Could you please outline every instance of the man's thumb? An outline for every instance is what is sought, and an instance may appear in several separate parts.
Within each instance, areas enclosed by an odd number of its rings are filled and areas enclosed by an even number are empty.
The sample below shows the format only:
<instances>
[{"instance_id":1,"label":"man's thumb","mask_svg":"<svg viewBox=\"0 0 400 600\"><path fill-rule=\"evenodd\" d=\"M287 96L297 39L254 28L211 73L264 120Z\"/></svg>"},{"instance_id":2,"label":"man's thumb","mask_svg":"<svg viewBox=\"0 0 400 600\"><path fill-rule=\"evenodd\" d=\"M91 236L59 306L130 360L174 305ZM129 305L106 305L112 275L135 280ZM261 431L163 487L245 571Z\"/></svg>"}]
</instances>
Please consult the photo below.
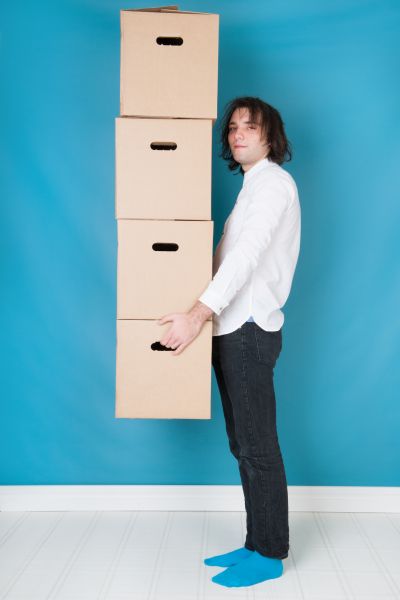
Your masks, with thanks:
<instances>
[{"instance_id":1,"label":"man's thumb","mask_svg":"<svg viewBox=\"0 0 400 600\"><path fill-rule=\"evenodd\" d=\"M161 325L165 323L166 322L172 321L172 315L168 314L169 315L165 315L158 320L157 323L157 324Z\"/></svg>"}]
</instances>

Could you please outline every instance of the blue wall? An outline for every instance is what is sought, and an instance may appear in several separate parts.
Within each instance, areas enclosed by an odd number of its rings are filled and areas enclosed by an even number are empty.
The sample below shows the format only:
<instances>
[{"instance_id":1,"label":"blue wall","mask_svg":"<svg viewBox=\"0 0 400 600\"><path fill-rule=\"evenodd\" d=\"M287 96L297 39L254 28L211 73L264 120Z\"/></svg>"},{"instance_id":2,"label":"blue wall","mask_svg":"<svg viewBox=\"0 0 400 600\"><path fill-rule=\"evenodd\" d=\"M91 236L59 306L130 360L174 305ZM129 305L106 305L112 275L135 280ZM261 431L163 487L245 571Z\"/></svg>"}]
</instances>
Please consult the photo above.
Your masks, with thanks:
<instances>
[{"instance_id":1,"label":"blue wall","mask_svg":"<svg viewBox=\"0 0 400 600\"><path fill-rule=\"evenodd\" d=\"M212 421L119 420L114 418L116 283L116 223L114 219L114 118L119 112L119 7L113 0L38 0L4 5L1 10L1 256L1 455L0 484L240 484L237 466L228 449L218 389L213 374ZM239 95L257 95L279 108L294 148L294 158L286 167L297 180L302 208L302 246L292 292L285 309L284 347L276 368L277 411L279 436L289 485L400 485L400 368L399 138L399 35L400 6L397 1L311 0L186 2L179 8L220 13L219 116L228 100ZM241 186L241 177L232 175L218 155L218 139L215 131L213 166L213 216L217 241Z\"/></svg>"}]
</instances>

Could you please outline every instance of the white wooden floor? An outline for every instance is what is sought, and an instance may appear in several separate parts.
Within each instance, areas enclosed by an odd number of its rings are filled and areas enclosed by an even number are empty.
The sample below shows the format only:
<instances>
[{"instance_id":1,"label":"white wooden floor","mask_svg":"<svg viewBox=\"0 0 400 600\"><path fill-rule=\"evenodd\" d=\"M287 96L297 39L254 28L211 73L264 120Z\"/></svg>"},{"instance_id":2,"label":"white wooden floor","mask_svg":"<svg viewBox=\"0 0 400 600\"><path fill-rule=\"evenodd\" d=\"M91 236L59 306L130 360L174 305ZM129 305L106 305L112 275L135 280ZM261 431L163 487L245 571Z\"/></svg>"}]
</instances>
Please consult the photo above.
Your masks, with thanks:
<instances>
[{"instance_id":1,"label":"white wooden floor","mask_svg":"<svg viewBox=\"0 0 400 600\"><path fill-rule=\"evenodd\" d=\"M400 599L400 513L337 513L291 512L289 517L290 539L289 557L284 560L284 572L281 578L244 588L224 588L209 580L223 568L205 566L202 561L204 557L225 552L244 545L245 514L241 512L92 512L0 512L0 598L19 600L59 599L68 600L110 599L115 600L216 600L220 598L246 599L327 600L346 599L363 600Z\"/></svg>"}]
</instances>

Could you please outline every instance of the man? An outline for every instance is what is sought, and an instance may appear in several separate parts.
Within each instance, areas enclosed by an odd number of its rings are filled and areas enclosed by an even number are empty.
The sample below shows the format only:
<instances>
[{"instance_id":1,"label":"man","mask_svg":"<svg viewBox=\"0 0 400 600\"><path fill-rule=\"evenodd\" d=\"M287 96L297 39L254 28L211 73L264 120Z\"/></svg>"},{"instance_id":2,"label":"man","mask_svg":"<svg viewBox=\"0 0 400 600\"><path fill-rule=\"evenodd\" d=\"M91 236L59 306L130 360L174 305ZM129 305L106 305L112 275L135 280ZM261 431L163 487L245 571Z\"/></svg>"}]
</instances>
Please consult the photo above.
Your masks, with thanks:
<instances>
[{"instance_id":1,"label":"man","mask_svg":"<svg viewBox=\"0 0 400 600\"><path fill-rule=\"evenodd\" d=\"M279 165L291 158L291 150L279 112L259 98L245 97L232 100L226 108L221 127L222 155L231 170L239 168L244 177L242 187L214 255L213 279L189 312L165 315L158 323L173 322L160 343L175 350L170 354L177 355L196 338L208 317L213 314L212 362L220 392L230 449L238 461L247 515L247 533L244 546L229 553L205 559L204 564L229 567L211 579L217 583L230 587L248 586L281 576L283 571L282 560L288 556L289 540L287 482L276 429L276 408L273 378L273 371L282 347L283 306L288 298L300 249L300 208L296 184L290 174Z\"/></svg>"}]
</instances>

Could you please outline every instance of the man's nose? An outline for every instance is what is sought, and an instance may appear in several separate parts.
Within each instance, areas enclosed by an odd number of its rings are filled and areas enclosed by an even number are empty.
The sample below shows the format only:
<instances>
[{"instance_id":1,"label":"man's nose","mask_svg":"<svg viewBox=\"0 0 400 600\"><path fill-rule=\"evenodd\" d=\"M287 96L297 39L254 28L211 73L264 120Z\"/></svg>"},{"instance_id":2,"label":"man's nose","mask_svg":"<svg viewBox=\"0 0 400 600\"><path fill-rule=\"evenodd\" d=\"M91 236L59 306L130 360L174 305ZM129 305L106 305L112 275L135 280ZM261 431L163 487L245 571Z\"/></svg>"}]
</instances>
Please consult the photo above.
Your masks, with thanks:
<instances>
[{"instance_id":1,"label":"man's nose","mask_svg":"<svg viewBox=\"0 0 400 600\"><path fill-rule=\"evenodd\" d=\"M242 131L238 130L236 130L234 138L236 139L234 140L239 139L243 139L243 135Z\"/></svg>"}]
</instances>

